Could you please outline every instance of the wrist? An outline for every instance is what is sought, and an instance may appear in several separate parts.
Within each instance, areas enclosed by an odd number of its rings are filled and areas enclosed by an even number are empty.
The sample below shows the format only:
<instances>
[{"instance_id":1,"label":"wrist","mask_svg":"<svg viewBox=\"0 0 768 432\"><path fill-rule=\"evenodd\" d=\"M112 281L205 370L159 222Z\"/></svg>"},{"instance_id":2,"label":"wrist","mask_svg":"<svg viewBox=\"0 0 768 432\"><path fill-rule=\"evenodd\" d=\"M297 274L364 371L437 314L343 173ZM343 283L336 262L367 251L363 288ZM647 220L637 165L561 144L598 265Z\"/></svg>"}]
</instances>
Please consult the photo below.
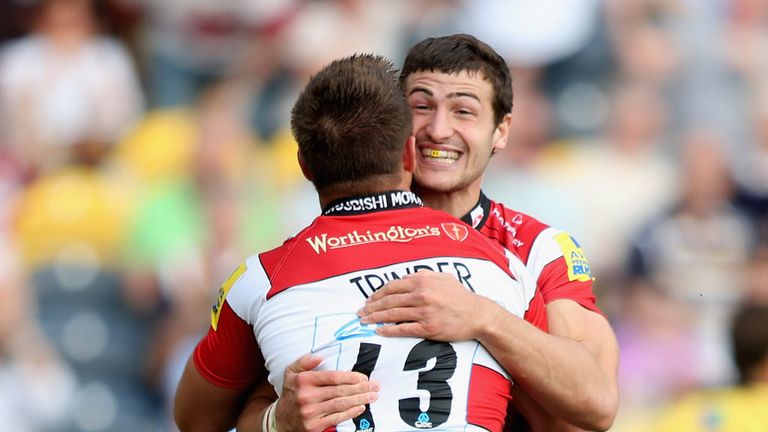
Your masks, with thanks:
<instances>
[{"instance_id":1,"label":"wrist","mask_svg":"<svg viewBox=\"0 0 768 432\"><path fill-rule=\"evenodd\" d=\"M497 332L498 325L502 317L503 308L493 301L483 296L479 295L480 301L476 310L483 312L478 315L480 319L476 320L476 327L474 331L474 339L484 344L488 339L492 339Z\"/></svg>"},{"instance_id":2,"label":"wrist","mask_svg":"<svg viewBox=\"0 0 768 432\"><path fill-rule=\"evenodd\" d=\"M276 421L276 414L278 399L268 406L264 412L262 423L262 432L278 432Z\"/></svg>"}]
</instances>

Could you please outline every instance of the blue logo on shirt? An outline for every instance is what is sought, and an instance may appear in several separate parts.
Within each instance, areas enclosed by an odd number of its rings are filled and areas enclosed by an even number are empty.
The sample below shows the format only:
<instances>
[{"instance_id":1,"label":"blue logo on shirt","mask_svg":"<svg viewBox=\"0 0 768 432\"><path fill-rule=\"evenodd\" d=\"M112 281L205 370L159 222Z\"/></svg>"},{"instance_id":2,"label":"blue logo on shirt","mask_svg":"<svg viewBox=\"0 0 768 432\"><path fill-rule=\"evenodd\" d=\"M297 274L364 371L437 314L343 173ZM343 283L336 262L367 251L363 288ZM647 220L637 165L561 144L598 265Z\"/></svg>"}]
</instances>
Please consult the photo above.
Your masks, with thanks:
<instances>
[{"instance_id":1,"label":"blue logo on shirt","mask_svg":"<svg viewBox=\"0 0 768 432\"><path fill-rule=\"evenodd\" d=\"M359 318L355 317L337 330L334 335L336 340L340 341L351 338L375 336L375 329L380 324L361 324Z\"/></svg>"},{"instance_id":2,"label":"blue logo on shirt","mask_svg":"<svg viewBox=\"0 0 768 432\"><path fill-rule=\"evenodd\" d=\"M426 412L422 412L418 417L416 422L415 422L414 426L421 429L430 428L432 428L432 423L430 422L430 418L428 414Z\"/></svg>"}]
</instances>

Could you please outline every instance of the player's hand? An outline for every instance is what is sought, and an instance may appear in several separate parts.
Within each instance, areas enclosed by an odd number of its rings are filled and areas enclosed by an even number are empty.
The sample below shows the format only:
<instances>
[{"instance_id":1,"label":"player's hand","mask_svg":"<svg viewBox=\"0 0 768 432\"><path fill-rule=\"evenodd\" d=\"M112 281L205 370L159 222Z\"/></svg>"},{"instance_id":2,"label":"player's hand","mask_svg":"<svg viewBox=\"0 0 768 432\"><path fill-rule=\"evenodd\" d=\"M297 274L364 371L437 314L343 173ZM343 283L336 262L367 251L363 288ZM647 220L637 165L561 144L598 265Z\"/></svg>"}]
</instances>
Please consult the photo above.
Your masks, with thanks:
<instances>
[{"instance_id":1,"label":"player's hand","mask_svg":"<svg viewBox=\"0 0 768 432\"><path fill-rule=\"evenodd\" d=\"M367 376L358 372L336 371L313 371L323 361L320 357L304 356L288 366L285 372L282 395L276 406L276 424L279 432L288 432L321 431L362 414L366 405L376 400L380 385L374 381L369 381Z\"/></svg>"},{"instance_id":2,"label":"player's hand","mask_svg":"<svg viewBox=\"0 0 768 432\"><path fill-rule=\"evenodd\" d=\"M372 295L358 314L363 324L380 323L398 323L377 327L377 334L384 336L410 336L448 342L476 339L481 328L491 319L498 309L492 301L482 296L472 293L450 274L427 271L421 271L388 283Z\"/></svg>"}]
</instances>

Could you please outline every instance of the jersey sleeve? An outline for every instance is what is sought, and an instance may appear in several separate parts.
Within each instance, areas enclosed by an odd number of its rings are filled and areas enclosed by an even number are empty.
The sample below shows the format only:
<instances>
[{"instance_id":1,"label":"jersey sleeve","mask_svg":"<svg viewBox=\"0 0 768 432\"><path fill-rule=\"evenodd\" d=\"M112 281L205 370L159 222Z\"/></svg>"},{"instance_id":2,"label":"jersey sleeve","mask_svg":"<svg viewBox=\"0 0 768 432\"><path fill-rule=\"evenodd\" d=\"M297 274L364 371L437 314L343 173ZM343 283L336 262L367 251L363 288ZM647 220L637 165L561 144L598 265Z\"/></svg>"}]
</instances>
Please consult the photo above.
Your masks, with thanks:
<instances>
[{"instance_id":1,"label":"jersey sleeve","mask_svg":"<svg viewBox=\"0 0 768 432\"><path fill-rule=\"evenodd\" d=\"M561 299L566 299L574 301L586 309L603 314L596 304L596 299L592 289L594 279L592 275L588 261L582 249L576 240L567 233L553 228L548 228L537 238L532 248L528 263L528 268L535 277L545 304Z\"/></svg>"},{"instance_id":2,"label":"jersey sleeve","mask_svg":"<svg viewBox=\"0 0 768 432\"><path fill-rule=\"evenodd\" d=\"M260 297L270 288L268 283L264 284L261 279L243 263L220 288L218 298L212 309L211 318L211 325L207 333L197 345L193 354L193 360L196 368L205 379L219 387L230 388L246 388L267 374L263 358L255 337L252 324L253 318L250 314L258 309Z\"/></svg>"},{"instance_id":3,"label":"jersey sleeve","mask_svg":"<svg viewBox=\"0 0 768 432\"><path fill-rule=\"evenodd\" d=\"M523 263L509 250L503 249L509 265L509 270L518 282L522 285L524 294L524 299L527 303L525 306L524 319L543 331L548 331L545 304L540 292L536 288L536 281L531 275Z\"/></svg>"}]
</instances>

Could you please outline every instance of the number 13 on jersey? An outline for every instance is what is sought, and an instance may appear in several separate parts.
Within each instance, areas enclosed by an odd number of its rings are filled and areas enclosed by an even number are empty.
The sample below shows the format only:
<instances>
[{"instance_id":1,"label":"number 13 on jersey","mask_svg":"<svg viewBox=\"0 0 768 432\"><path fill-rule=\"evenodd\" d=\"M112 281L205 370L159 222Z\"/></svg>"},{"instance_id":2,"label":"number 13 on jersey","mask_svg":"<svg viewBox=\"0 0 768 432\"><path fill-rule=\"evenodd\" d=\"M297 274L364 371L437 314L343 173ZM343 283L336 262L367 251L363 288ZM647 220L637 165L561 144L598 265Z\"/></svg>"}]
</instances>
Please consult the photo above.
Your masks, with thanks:
<instances>
[{"instance_id":1,"label":"number 13 on jersey","mask_svg":"<svg viewBox=\"0 0 768 432\"><path fill-rule=\"evenodd\" d=\"M337 430L352 430L359 431L420 430L466 425L466 406L472 360L479 344L473 341L453 344L413 338L386 338L375 335L376 325L362 325L355 314L345 313L320 316L315 319L312 352L323 356L325 360L320 367L324 369L349 370L360 372L382 383L379 399L372 405L367 405L364 413L349 422L340 424Z\"/></svg>"}]
</instances>

